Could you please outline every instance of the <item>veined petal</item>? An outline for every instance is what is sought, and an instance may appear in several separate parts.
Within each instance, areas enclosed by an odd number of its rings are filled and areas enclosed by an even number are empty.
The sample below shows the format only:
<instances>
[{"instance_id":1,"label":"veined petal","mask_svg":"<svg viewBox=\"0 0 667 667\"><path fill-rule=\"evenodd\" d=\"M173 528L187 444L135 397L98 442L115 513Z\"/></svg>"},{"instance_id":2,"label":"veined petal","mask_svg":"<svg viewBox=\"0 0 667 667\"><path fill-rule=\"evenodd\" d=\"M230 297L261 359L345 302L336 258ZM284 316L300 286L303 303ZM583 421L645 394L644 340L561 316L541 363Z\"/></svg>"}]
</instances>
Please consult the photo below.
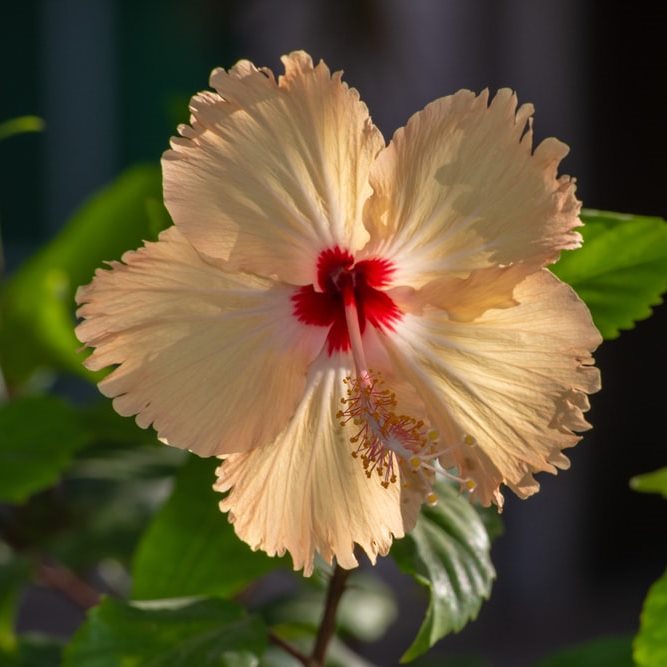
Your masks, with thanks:
<instances>
[{"instance_id":1,"label":"veined petal","mask_svg":"<svg viewBox=\"0 0 667 667\"><path fill-rule=\"evenodd\" d=\"M468 273L472 270L522 261L542 266L556 260L561 250L580 246L580 235L573 229L580 225L574 181L566 176L556 178L558 163L568 152L567 146L552 138L546 139L532 152L531 105L517 106L516 95L503 88L488 105L488 91L477 96L466 90L437 100L412 117L404 128L397 131L388 147L379 155L371 170L371 184L375 192L365 210L365 223L372 237L366 253L379 253L393 261L396 267L394 283L418 287L446 272Z\"/></svg>"},{"instance_id":2,"label":"veined petal","mask_svg":"<svg viewBox=\"0 0 667 667\"><path fill-rule=\"evenodd\" d=\"M506 308L518 305L513 295L516 285L536 270L534 266L521 263L504 267L497 266L473 270L465 279L451 274L446 274L429 282L417 290L410 288L394 288L388 292L403 312L422 313L424 308L431 305L446 311L451 320L472 321L489 309Z\"/></svg>"},{"instance_id":3,"label":"veined petal","mask_svg":"<svg viewBox=\"0 0 667 667\"><path fill-rule=\"evenodd\" d=\"M449 448L442 460L446 467L458 467L462 477L468 477L476 484L475 494L485 505L492 501L503 504L499 486L502 482L523 498L540 489L532 473L568 467L569 462L561 451L576 444L581 437L573 433L590 427L582 416L589 406L587 395L599 389L599 375L590 353L602 342L584 304L571 289L544 269L520 282L514 293L518 306L489 310L472 322L450 320L444 311L434 308L426 309L421 316L407 315L384 340L396 372L412 383L424 404L429 421L440 432L442 445Z\"/></svg>"},{"instance_id":4,"label":"veined petal","mask_svg":"<svg viewBox=\"0 0 667 667\"><path fill-rule=\"evenodd\" d=\"M349 440L355 426L341 427L336 416L344 390L343 378L350 373L341 357L315 363L310 373L306 393L293 418L274 442L246 453L227 455L218 471L217 490L230 493L221 501L221 509L227 512L238 536L255 549L261 549L271 555L291 553L295 570L303 569L306 576L312 572L315 551L330 563L334 557L341 566L348 569L356 566L355 543L361 546L372 561L388 552L394 537L401 537L413 527L422 499L418 494L401 493L400 481L384 489L378 476L367 477L359 460L351 456L356 447Z\"/></svg>"},{"instance_id":5,"label":"veined petal","mask_svg":"<svg viewBox=\"0 0 667 667\"><path fill-rule=\"evenodd\" d=\"M98 270L93 281L77 291L78 315L84 319L75 332L82 342L95 349L85 363L93 371L113 365L118 367L98 385L103 394L114 398L114 408L123 416L137 415L137 423L144 429L152 424L159 436L175 446L191 450L203 456L245 450L272 440L288 422L303 392L308 365L323 347L325 331L301 326L291 314L290 289L250 274L229 273L204 260L174 226L160 234L160 240L123 256L121 262L111 262L111 270Z\"/></svg>"},{"instance_id":6,"label":"veined petal","mask_svg":"<svg viewBox=\"0 0 667 667\"><path fill-rule=\"evenodd\" d=\"M201 253L230 262L228 266L268 276L275 275L293 284L316 284L315 258L322 249L338 245L352 251L363 246L369 237L362 223L363 204L371 193L368 178L371 163L385 142L371 122L366 107L359 99L358 92L342 82L340 71L332 76L323 62L314 67L311 58L302 51L283 57L286 73L276 81L268 69L257 69L249 61L241 61L229 71L214 69L210 82L217 92L203 92L191 98L191 125L179 128L182 136L172 140L172 150L166 152L162 159L165 203L177 226Z\"/></svg>"}]
</instances>

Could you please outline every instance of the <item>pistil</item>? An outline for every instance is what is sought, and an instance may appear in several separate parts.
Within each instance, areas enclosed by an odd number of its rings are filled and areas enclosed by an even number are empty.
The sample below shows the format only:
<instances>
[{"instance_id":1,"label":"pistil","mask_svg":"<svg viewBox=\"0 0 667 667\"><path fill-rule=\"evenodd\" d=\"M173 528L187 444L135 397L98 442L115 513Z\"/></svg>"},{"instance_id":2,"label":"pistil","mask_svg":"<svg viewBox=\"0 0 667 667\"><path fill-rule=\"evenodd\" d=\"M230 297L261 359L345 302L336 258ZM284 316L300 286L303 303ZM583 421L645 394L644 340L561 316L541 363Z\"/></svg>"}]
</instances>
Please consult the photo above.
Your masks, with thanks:
<instances>
[{"instance_id":1,"label":"pistil","mask_svg":"<svg viewBox=\"0 0 667 667\"><path fill-rule=\"evenodd\" d=\"M431 488L437 472L462 484L468 481L444 471L441 467L436 468L436 460L447 450L438 450L437 433L428 430L424 422L409 416L396 414L397 401L394 393L384 386L384 381L380 374L368 368L362 338L352 276L347 272L339 276L338 285L342 293L345 311L345 317L355 369L355 377L346 378L347 391L341 402L345 407L337 413L343 427L350 422L359 429L349 440L358 447L351 455L361 460L366 474L369 478L375 473L380 477L382 486L386 488L400 477L402 486L417 488L421 491L429 504L435 504L438 498Z\"/></svg>"}]
</instances>

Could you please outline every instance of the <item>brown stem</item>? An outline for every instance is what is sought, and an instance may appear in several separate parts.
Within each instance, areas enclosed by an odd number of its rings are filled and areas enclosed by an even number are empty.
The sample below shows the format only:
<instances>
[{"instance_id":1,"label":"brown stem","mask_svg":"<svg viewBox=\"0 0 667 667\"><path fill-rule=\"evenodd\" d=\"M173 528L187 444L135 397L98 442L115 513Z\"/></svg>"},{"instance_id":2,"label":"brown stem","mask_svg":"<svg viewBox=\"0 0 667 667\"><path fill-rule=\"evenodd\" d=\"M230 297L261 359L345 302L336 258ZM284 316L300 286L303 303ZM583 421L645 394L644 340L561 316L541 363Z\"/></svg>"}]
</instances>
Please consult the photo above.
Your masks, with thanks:
<instances>
[{"instance_id":1,"label":"brown stem","mask_svg":"<svg viewBox=\"0 0 667 667\"><path fill-rule=\"evenodd\" d=\"M2 525L0 529L0 539L18 554L22 553L34 566L34 579L38 582L60 592L72 602L84 611L99 604L101 593L72 570L48 555L43 553L31 551L24 538L11 527Z\"/></svg>"},{"instance_id":2,"label":"brown stem","mask_svg":"<svg viewBox=\"0 0 667 667\"><path fill-rule=\"evenodd\" d=\"M269 632L268 640L291 655L305 667L308 667L310 658L301 652L290 644L282 639L273 632Z\"/></svg>"},{"instance_id":3,"label":"brown stem","mask_svg":"<svg viewBox=\"0 0 667 667\"><path fill-rule=\"evenodd\" d=\"M324 610L317 634L313 650L308 662L306 663L307 667L324 667L327 647L335 631L336 612L341 598L344 592L346 581L349 575L349 571L341 568L337 564L329 583Z\"/></svg>"},{"instance_id":4,"label":"brown stem","mask_svg":"<svg viewBox=\"0 0 667 667\"><path fill-rule=\"evenodd\" d=\"M73 603L85 610L97 605L100 599L100 593L70 569L59 563L42 559L38 566L36 577L41 583L62 593Z\"/></svg>"}]
</instances>

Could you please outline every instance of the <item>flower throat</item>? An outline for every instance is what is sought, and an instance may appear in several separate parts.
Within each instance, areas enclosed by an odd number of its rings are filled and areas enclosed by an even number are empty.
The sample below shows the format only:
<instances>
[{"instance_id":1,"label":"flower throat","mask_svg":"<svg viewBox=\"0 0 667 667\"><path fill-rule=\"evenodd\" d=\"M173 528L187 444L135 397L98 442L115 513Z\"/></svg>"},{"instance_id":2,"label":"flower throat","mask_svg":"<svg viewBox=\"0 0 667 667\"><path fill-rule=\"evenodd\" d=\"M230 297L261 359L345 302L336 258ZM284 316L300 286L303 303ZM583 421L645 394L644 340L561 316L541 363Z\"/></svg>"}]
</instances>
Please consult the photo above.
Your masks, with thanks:
<instances>
[{"instance_id":1,"label":"flower throat","mask_svg":"<svg viewBox=\"0 0 667 667\"><path fill-rule=\"evenodd\" d=\"M356 262L348 251L335 247L320 253L317 264L318 291L313 285L298 288L292 296L295 318L304 323L317 326L328 326L327 350L330 355L337 351L351 351L356 374L345 379L346 395L341 398L342 408L336 413L342 428L350 423L358 429L350 440L356 447L351 456L359 459L368 477L378 476L382 486L386 488L400 480L401 487L418 493L431 505L438 501L432 487L437 473L463 484L467 481L436 467L438 457L445 452L438 448L438 434L428 429L424 422L396 412L397 402L394 392L387 388L381 374L368 367L363 345L362 335L368 323L379 329L392 329L403 314L388 294L381 289L389 284L393 266L388 260L377 258Z\"/></svg>"}]
</instances>

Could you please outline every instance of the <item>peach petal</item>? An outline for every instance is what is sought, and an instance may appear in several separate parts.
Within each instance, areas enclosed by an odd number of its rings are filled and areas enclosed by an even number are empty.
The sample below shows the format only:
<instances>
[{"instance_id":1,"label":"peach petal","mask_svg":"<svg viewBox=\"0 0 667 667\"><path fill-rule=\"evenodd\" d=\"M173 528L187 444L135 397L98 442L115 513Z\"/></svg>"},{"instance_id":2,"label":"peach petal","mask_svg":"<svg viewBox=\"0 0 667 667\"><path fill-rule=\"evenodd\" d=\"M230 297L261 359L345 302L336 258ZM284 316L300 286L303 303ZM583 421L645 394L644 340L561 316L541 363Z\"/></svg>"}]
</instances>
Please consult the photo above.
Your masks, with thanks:
<instances>
[{"instance_id":1,"label":"peach petal","mask_svg":"<svg viewBox=\"0 0 667 667\"><path fill-rule=\"evenodd\" d=\"M385 144L380 133L371 123L366 106L359 100L358 92L342 82L340 72L331 75L324 62L314 66L308 54L297 51L283 58L286 73L276 81L271 72L243 60L229 71L215 69L210 82L217 92L202 92L191 100L191 125L180 127L181 137L172 140L172 148L163 155L164 201L177 226L201 253L226 261L230 270L237 269L280 278L297 285L315 282L315 259L321 249L338 245L355 252L369 239L362 222L362 208L371 191L367 179L373 159Z\"/></svg>"},{"instance_id":2,"label":"peach petal","mask_svg":"<svg viewBox=\"0 0 667 667\"><path fill-rule=\"evenodd\" d=\"M540 489L532 474L543 470L553 473L570 465L562 450L575 445L581 438L575 432L590 428L582 415L589 407L587 395L600 389L600 381L590 353L602 342L586 307L573 290L544 269L520 282L514 293L517 306L488 310L472 322L449 319L446 312L436 308L425 309L421 316L407 315L393 334L385 335L385 346L397 373L413 385L422 401L428 418L449 450L442 460L446 467L458 467L461 475L476 483L475 495L481 502L503 504L499 485L504 483L521 497L527 497Z\"/></svg>"},{"instance_id":3,"label":"peach petal","mask_svg":"<svg viewBox=\"0 0 667 667\"><path fill-rule=\"evenodd\" d=\"M202 258L175 226L161 233L159 241L124 255L121 262L111 262L111 270L98 270L92 282L77 291L78 315L85 320L75 329L80 341L95 349L85 363L92 371L115 365L116 369L98 384L102 393L114 399L114 408L123 416L136 415L136 422L143 428L153 425L161 440L204 456L250 449L273 439L289 420L303 392L308 365L323 347L325 331L300 326L291 315L290 289L263 278L242 273L228 273Z\"/></svg>"},{"instance_id":4,"label":"peach petal","mask_svg":"<svg viewBox=\"0 0 667 667\"><path fill-rule=\"evenodd\" d=\"M365 224L373 238L364 252L368 254L380 253L396 264L395 283L417 288L445 273L466 274L473 270L522 262L542 266L556 260L561 250L579 247L581 240L575 228L581 224L578 218L580 204L576 199L574 181L566 176L556 177L557 166L569 149L553 137L544 141L532 152L531 105L518 107L516 96L503 88L488 105L488 92L477 95L465 90L433 102L412 117L404 128L397 131L388 147L381 152L373 166L370 179L374 192L365 209Z\"/></svg>"},{"instance_id":5,"label":"peach petal","mask_svg":"<svg viewBox=\"0 0 667 667\"><path fill-rule=\"evenodd\" d=\"M315 552L330 564L333 558L346 569L356 567L355 543L364 550L372 562L389 551L393 537L401 537L414 526L422 499L417 495L401 492L400 481L384 489L377 475L367 479L359 459L350 456L356 447L348 441L354 426L341 428L336 417L344 387L343 378L350 373L343 357L319 361L313 365L304 397L291 421L273 442L246 453L224 456L215 489L229 494L221 501L221 510L227 512L238 536L254 549L261 549L273 556L290 552L295 570L303 569L306 576L313 572Z\"/></svg>"}]
</instances>

